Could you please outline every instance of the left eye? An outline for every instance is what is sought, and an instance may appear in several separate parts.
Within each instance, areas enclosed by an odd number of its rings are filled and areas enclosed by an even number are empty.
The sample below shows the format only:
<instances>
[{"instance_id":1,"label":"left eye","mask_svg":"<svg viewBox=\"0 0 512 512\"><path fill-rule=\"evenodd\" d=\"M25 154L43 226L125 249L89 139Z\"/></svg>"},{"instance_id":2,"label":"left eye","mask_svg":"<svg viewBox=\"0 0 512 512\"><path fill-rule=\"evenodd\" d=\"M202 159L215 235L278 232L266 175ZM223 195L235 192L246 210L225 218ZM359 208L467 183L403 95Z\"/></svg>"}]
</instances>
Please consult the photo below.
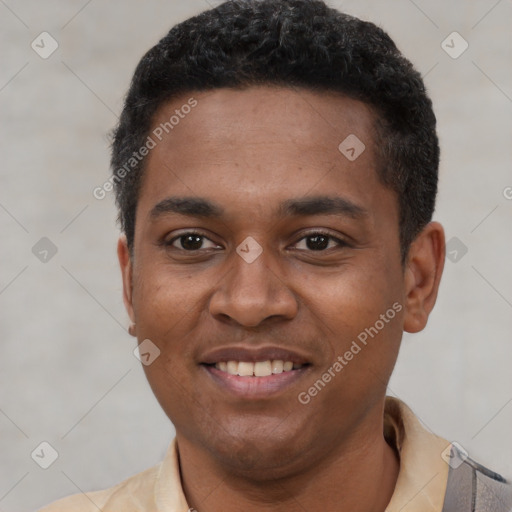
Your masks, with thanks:
<instances>
[{"instance_id":1,"label":"left eye","mask_svg":"<svg viewBox=\"0 0 512 512\"><path fill-rule=\"evenodd\" d=\"M186 233L179 236L170 241L168 244L169 245L178 249L189 251L193 251L202 249L215 248L219 246L206 237L202 235L193 233ZM204 245L207 240L211 245L207 247Z\"/></svg>"},{"instance_id":2,"label":"left eye","mask_svg":"<svg viewBox=\"0 0 512 512\"><path fill-rule=\"evenodd\" d=\"M322 251L338 246L346 246L347 244L341 240L334 237L330 235L321 233L314 233L306 236L301 239L295 246L301 250L308 249L314 251ZM302 248L298 246L302 244Z\"/></svg>"}]
</instances>

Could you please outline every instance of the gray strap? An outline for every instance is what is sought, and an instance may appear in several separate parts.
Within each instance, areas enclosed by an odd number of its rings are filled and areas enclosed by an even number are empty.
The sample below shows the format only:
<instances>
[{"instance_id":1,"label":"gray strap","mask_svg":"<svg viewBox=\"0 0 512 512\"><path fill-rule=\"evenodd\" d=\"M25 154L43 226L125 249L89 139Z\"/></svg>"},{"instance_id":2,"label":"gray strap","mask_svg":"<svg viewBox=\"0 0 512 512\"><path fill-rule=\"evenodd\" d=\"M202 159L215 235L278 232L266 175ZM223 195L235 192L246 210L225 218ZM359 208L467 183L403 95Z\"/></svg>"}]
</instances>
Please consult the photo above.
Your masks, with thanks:
<instances>
[{"instance_id":1,"label":"gray strap","mask_svg":"<svg viewBox=\"0 0 512 512\"><path fill-rule=\"evenodd\" d=\"M475 496L476 491L475 478L475 471L468 464L462 463L457 467L451 466L449 470L446 493L442 512L474 512Z\"/></svg>"},{"instance_id":2,"label":"gray strap","mask_svg":"<svg viewBox=\"0 0 512 512\"><path fill-rule=\"evenodd\" d=\"M456 446L452 445L451 449L450 466L445 497L442 512L512 512L512 486L500 475L491 471L477 463L458 450Z\"/></svg>"}]
</instances>

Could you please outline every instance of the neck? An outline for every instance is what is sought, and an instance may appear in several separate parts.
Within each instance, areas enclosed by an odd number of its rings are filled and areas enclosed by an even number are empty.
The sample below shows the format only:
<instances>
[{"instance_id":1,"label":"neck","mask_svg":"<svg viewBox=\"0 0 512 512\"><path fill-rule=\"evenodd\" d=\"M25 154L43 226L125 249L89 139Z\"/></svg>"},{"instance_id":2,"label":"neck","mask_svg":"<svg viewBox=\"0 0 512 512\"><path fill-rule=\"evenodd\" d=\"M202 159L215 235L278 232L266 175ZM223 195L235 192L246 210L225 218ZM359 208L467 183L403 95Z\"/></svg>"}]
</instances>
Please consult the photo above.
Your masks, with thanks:
<instances>
[{"instance_id":1,"label":"neck","mask_svg":"<svg viewBox=\"0 0 512 512\"><path fill-rule=\"evenodd\" d=\"M271 511L304 512L351 510L361 512L384 512L392 496L398 475L399 463L392 448L384 441L382 415L378 426L373 418L372 424L377 427L370 430L361 426L355 433L331 448L328 454L309 467L279 468L279 477L269 478L269 471L264 471L267 477L242 475L220 464L208 453L178 434L177 438L183 489L189 505L198 512L253 512L265 510ZM305 462L312 457L304 457Z\"/></svg>"}]
</instances>

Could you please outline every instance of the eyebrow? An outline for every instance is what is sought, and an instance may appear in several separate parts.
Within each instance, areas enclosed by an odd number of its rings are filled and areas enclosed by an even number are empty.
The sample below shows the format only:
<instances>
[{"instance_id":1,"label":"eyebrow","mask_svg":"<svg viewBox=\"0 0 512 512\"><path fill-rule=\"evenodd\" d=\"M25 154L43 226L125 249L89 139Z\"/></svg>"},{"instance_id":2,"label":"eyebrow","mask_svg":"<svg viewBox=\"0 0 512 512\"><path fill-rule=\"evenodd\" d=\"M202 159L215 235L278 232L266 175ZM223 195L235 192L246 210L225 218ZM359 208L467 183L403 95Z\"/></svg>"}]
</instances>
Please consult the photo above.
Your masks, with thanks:
<instances>
[{"instance_id":1,"label":"eyebrow","mask_svg":"<svg viewBox=\"0 0 512 512\"><path fill-rule=\"evenodd\" d=\"M346 216L357 219L369 216L369 211L347 199L337 196L313 196L303 198L286 200L279 205L277 212L279 217L294 216L324 215L331 214ZM219 205L209 200L196 197L169 197L157 203L150 213L150 218L155 220L162 215L171 214L176 214L204 218L221 218L224 214L225 210Z\"/></svg>"},{"instance_id":2,"label":"eyebrow","mask_svg":"<svg viewBox=\"0 0 512 512\"><path fill-rule=\"evenodd\" d=\"M170 197L161 201L150 211L150 216L153 220L163 215L173 213L182 215L209 218L219 218L225 213L223 208L208 200L194 197Z\"/></svg>"},{"instance_id":3,"label":"eyebrow","mask_svg":"<svg viewBox=\"0 0 512 512\"><path fill-rule=\"evenodd\" d=\"M369 216L369 211L347 199L337 196L316 196L297 199L287 200L279 206L279 212L280 216L304 216L311 215L334 214L346 216L356 219Z\"/></svg>"}]
</instances>

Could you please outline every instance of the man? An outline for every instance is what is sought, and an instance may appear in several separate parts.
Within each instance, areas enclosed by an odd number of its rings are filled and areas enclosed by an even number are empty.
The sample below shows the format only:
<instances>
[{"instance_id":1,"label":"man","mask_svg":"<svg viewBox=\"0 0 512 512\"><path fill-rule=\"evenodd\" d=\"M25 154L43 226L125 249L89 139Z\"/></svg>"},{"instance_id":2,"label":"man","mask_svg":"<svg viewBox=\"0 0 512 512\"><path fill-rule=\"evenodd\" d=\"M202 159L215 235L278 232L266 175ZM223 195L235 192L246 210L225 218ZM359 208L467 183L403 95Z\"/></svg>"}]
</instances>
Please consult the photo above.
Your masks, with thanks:
<instances>
[{"instance_id":1,"label":"man","mask_svg":"<svg viewBox=\"0 0 512 512\"><path fill-rule=\"evenodd\" d=\"M164 462L110 489L68 497L48 507L44 511L260 511L315 511L408 512L511 511L512 489L504 478L472 461L463 451L425 430L404 403L384 396L404 332L422 331L435 304L444 262L444 235L442 225L431 221L435 203L439 154L433 110L420 76L380 28L335 11L318 0L233 0L178 25L144 56L135 73L113 144L112 169L122 231L118 249L131 334L137 337L147 359L144 369L156 397L177 430Z\"/></svg>"}]
</instances>

